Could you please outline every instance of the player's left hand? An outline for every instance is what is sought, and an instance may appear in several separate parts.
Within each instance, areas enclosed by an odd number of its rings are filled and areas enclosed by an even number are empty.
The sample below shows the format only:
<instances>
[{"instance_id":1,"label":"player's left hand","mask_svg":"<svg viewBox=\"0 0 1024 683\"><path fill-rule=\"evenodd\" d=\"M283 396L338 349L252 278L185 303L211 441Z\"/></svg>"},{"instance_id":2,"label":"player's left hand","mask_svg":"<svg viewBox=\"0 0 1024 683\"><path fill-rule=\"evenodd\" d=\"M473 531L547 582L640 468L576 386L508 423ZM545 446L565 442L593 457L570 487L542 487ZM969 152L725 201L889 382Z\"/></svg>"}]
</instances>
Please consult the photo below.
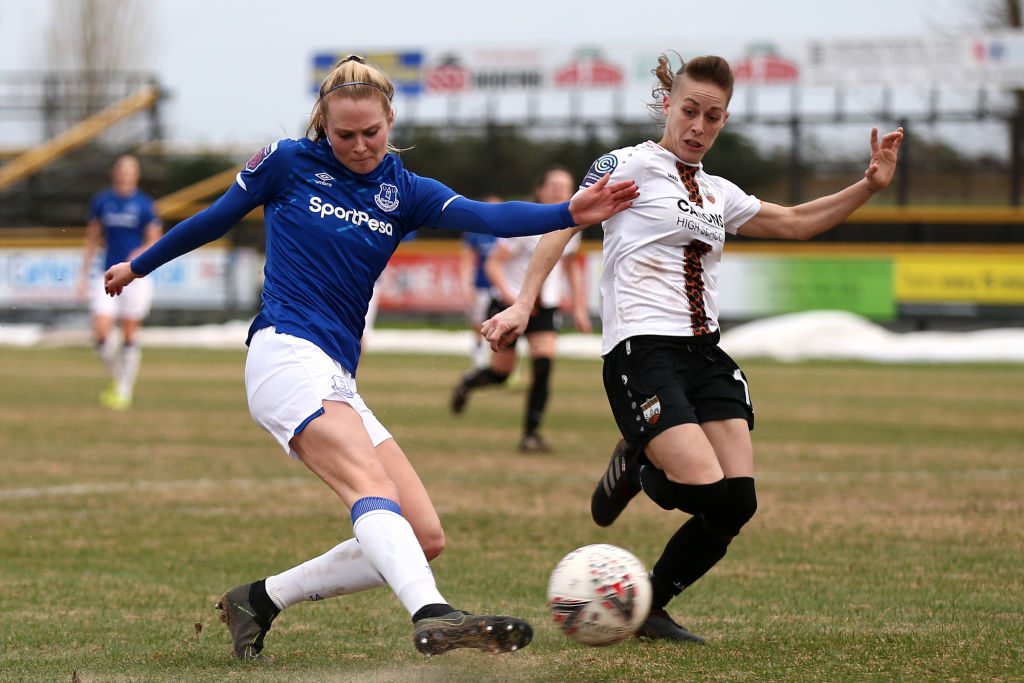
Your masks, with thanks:
<instances>
[{"instance_id":1,"label":"player's left hand","mask_svg":"<svg viewBox=\"0 0 1024 683\"><path fill-rule=\"evenodd\" d=\"M868 168L865 172L865 176L872 190L876 192L888 186L894 175L898 159L898 151L903 138L903 127L899 128L895 131L888 133L878 142L878 127L872 128L870 141L871 147L871 159Z\"/></svg>"},{"instance_id":2,"label":"player's left hand","mask_svg":"<svg viewBox=\"0 0 1024 683\"><path fill-rule=\"evenodd\" d=\"M621 211L630 207L633 201L639 194L634 180L627 180L609 184L610 172L592 185L578 192L570 201L569 210L576 226L585 226L600 223Z\"/></svg>"},{"instance_id":3,"label":"player's left hand","mask_svg":"<svg viewBox=\"0 0 1024 683\"><path fill-rule=\"evenodd\" d=\"M139 277L131 269L129 260L112 265L106 272L104 278L104 286L106 293L110 296L118 295L122 292L123 288Z\"/></svg>"}]
</instances>

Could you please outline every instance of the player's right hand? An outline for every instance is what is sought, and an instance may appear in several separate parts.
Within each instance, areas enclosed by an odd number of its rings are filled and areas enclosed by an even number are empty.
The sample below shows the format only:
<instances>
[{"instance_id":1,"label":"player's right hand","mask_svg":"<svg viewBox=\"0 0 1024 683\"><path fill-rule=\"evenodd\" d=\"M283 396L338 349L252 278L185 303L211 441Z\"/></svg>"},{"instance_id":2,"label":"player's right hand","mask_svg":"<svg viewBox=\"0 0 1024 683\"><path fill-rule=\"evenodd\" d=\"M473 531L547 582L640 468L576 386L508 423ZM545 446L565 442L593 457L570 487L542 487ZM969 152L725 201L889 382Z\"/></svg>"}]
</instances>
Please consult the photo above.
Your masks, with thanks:
<instances>
[{"instance_id":1,"label":"player's right hand","mask_svg":"<svg viewBox=\"0 0 1024 683\"><path fill-rule=\"evenodd\" d=\"M530 312L513 305L485 321L481 326L481 334L485 340L489 342L491 349L496 352L511 347L525 330L529 322Z\"/></svg>"}]
</instances>

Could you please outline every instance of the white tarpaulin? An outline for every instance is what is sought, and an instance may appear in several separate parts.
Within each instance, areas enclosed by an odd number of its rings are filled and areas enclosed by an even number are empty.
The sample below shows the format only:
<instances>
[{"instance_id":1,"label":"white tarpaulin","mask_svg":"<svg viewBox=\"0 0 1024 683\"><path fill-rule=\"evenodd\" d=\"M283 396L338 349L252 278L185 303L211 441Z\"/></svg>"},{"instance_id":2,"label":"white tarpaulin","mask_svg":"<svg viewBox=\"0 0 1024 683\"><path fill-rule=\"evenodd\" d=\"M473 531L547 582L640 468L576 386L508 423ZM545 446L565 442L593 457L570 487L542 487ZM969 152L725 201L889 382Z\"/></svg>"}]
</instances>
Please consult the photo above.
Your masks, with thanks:
<instances>
[{"instance_id":1,"label":"white tarpaulin","mask_svg":"<svg viewBox=\"0 0 1024 683\"><path fill-rule=\"evenodd\" d=\"M1024 328L1001 328L964 332L892 332L857 315L839 311L818 311L768 318L729 328L722 336L721 346L736 358L761 357L785 361L821 359L892 363L911 362L945 363L950 362L1003 362L1024 363ZM460 355L468 353L473 339L470 331L408 330L376 329L372 335L366 352L432 353ZM168 328L144 327L141 340L144 346L189 347L243 349L249 321L235 321L220 325ZM84 329L51 331L40 325L11 325L0 323L0 344L22 346L84 345L89 343L89 331ZM559 354L567 357L600 358L600 335L563 334L559 338Z\"/></svg>"}]
</instances>

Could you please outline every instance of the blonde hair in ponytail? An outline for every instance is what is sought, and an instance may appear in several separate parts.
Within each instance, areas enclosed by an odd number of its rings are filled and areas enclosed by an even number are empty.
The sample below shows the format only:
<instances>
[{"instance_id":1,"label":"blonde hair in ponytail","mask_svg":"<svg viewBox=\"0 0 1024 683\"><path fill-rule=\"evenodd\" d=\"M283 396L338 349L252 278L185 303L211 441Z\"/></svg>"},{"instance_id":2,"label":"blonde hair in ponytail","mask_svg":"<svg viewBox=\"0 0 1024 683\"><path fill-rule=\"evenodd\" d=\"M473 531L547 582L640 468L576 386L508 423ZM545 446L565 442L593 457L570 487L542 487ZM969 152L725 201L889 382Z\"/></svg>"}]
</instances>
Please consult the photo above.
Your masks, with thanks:
<instances>
[{"instance_id":1,"label":"blonde hair in ponytail","mask_svg":"<svg viewBox=\"0 0 1024 683\"><path fill-rule=\"evenodd\" d=\"M382 70L368 63L360 56L352 55L336 63L321 85L305 134L317 143L327 137L325 124L327 105L331 98L340 97L355 99L378 98L386 115L392 114L391 102L396 88ZM388 144L388 152L395 153L401 150Z\"/></svg>"}]
</instances>

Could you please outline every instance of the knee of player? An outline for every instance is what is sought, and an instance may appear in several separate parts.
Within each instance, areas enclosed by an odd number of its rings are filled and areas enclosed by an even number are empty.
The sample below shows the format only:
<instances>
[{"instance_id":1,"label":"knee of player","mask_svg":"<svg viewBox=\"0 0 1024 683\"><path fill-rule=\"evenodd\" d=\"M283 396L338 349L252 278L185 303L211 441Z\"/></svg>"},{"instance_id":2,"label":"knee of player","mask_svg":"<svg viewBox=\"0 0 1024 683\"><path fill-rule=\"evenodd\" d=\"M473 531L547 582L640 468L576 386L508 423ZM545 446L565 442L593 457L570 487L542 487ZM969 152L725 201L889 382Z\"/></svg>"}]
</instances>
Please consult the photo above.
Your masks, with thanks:
<instances>
[{"instance_id":1,"label":"knee of player","mask_svg":"<svg viewBox=\"0 0 1024 683\"><path fill-rule=\"evenodd\" d=\"M439 527L423 534L420 540L421 547L428 561L432 561L442 553L445 547L446 538L443 530Z\"/></svg>"},{"instance_id":2,"label":"knee of player","mask_svg":"<svg viewBox=\"0 0 1024 683\"><path fill-rule=\"evenodd\" d=\"M757 502L754 479L750 477L741 477L727 479L728 489L721 506L708 512L704 516L705 524L719 534L731 537L738 535L743 526L751 520L757 509Z\"/></svg>"},{"instance_id":3,"label":"knee of player","mask_svg":"<svg viewBox=\"0 0 1024 683\"><path fill-rule=\"evenodd\" d=\"M725 503L728 491L727 479L723 478L714 482L702 484L689 484L670 481L665 473L658 468L644 466L640 473L640 482L643 489L651 499L664 509L668 510L677 509L692 515L698 515L722 507Z\"/></svg>"}]
</instances>

